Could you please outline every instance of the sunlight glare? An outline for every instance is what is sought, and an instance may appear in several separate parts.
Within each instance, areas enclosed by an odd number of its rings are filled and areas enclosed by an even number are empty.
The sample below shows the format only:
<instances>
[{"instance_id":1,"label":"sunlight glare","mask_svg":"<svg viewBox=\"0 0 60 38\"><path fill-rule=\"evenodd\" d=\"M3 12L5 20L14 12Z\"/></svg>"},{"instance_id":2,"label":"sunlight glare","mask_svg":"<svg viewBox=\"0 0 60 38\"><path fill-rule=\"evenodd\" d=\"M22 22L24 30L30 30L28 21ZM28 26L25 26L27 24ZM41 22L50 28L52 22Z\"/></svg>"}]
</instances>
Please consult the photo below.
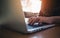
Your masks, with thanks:
<instances>
[{"instance_id":1,"label":"sunlight glare","mask_svg":"<svg viewBox=\"0 0 60 38\"><path fill-rule=\"evenodd\" d=\"M39 13L39 12L41 9L41 1L39 0L32 0L26 1L28 0L22 0L21 2L23 9L22 7L23 11L28 12ZM27 3L28 1L28 5Z\"/></svg>"}]
</instances>

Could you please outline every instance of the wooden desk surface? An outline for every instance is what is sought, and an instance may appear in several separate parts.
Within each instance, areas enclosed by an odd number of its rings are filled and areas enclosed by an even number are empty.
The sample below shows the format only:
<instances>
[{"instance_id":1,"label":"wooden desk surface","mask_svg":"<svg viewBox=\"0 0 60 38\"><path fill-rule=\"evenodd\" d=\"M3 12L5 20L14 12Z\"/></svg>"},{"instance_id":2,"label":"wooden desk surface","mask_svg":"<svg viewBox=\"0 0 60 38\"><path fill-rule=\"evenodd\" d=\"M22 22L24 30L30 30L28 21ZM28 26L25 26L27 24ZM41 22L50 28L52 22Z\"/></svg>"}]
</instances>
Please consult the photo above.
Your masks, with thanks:
<instances>
[{"instance_id":1,"label":"wooden desk surface","mask_svg":"<svg viewBox=\"0 0 60 38\"><path fill-rule=\"evenodd\" d=\"M50 28L46 30L32 34L25 34L25 35L20 33L14 32L10 30L5 30L7 29L2 30L2 35L3 37L1 38L60 38L60 26L58 26L56 27Z\"/></svg>"}]
</instances>

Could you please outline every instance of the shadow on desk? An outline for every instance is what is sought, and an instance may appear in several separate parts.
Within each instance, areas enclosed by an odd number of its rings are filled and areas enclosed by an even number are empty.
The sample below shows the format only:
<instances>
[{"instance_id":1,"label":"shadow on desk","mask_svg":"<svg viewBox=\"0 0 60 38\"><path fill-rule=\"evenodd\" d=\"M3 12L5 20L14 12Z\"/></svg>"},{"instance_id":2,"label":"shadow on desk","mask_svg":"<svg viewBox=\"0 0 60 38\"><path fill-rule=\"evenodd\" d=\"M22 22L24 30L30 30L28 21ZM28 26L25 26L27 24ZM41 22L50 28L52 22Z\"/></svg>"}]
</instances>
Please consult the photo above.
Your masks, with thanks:
<instances>
[{"instance_id":1,"label":"shadow on desk","mask_svg":"<svg viewBox=\"0 0 60 38\"><path fill-rule=\"evenodd\" d=\"M46 29L45 30L34 33L30 34L23 34L19 32L14 31L7 29L6 29L2 27L2 29L0 29L2 38L35 38L33 37L40 38L60 38L60 26L59 25L55 25L57 26Z\"/></svg>"}]
</instances>

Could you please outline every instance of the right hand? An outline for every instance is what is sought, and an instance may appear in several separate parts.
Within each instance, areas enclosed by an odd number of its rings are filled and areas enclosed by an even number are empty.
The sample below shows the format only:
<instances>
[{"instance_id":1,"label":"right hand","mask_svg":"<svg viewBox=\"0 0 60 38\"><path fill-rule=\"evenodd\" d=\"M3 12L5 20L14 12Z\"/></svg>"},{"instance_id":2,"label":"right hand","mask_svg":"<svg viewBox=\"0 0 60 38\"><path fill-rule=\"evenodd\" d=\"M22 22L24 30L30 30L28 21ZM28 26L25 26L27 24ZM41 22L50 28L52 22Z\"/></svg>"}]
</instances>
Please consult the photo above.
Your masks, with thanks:
<instances>
[{"instance_id":1,"label":"right hand","mask_svg":"<svg viewBox=\"0 0 60 38\"><path fill-rule=\"evenodd\" d=\"M29 21L28 21L30 25L32 25L37 22L38 22L39 18L37 17L33 17L29 18Z\"/></svg>"},{"instance_id":2,"label":"right hand","mask_svg":"<svg viewBox=\"0 0 60 38\"><path fill-rule=\"evenodd\" d=\"M37 22L40 23L49 23L49 24L53 23L53 20L55 20L51 17L45 17L39 16L41 17L31 17L29 20L29 24L33 25L33 24Z\"/></svg>"}]
</instances>

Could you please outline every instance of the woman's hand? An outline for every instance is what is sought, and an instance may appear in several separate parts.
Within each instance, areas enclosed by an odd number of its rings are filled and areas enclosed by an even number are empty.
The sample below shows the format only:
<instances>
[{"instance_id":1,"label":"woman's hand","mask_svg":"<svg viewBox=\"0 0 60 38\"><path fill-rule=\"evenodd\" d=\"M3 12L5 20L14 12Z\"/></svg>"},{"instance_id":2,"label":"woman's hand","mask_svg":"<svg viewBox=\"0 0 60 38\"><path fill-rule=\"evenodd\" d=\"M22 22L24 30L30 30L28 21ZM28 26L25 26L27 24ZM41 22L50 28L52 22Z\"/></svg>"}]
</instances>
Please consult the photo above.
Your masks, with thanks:
<instances>
[{"instance_id":1,"label":"woman's hand","mask_svg":"<svg viewBox=\"0 0 60 38\"><path fill-rule=\"evenodd\" d=\"M31 17L29 20L29 24L33 25L33 24L37 22L40 23L51 23L49 24L53 23L54 19L53 17L45 17L39 16L41 17Z\"/></svg>"},{"instance_id":2,"label":"woman's hand","mask_svg":"<svg viewBox=\"0 0 60 38\"><path fill-rule=\"evenodd\" d=\"M29 18L29 21L28 21L30 25L32 25L40 20L39 19L38 17L33 17Z\"/></svg>"},{"instance_id":3,"label":"woman's hand","mask_svg":"<svg viewBox=\"0 0 60 38\"><path fill-rule=\"evenodd\" d=\"M52 24L54 22L54 18L52 17L39 17L39 21L37 22L46 23Z\"/></svg>"}]
</instances>

